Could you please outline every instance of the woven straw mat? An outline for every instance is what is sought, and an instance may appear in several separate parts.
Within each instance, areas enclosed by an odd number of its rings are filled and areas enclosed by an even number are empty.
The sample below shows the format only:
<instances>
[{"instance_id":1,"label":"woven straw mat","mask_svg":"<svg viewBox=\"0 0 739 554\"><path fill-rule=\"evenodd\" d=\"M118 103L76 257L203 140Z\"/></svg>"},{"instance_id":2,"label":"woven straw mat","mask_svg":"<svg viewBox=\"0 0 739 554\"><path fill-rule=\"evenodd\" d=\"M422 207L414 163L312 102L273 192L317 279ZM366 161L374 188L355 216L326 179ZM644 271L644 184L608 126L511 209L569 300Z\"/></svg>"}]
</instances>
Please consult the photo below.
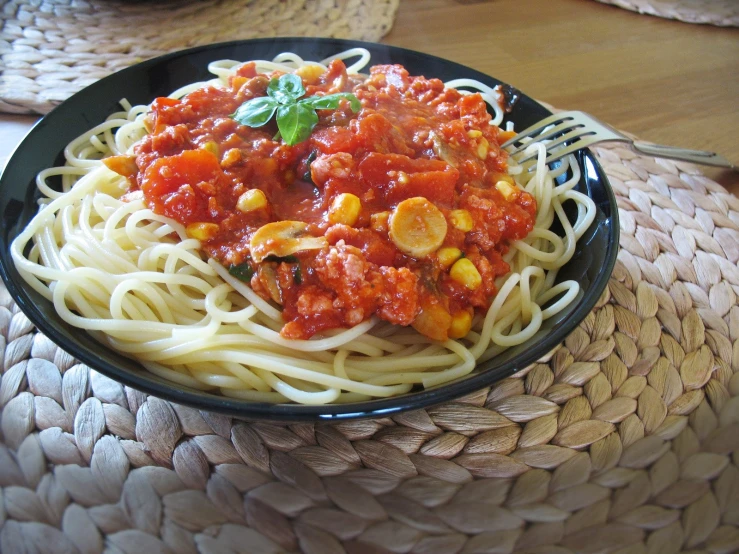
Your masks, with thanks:
<instances>
[{"instance_id":1,"label":"woven straw mat","mask_svg":"<svg viewBox=\"0 0 739 554\"><path fill-rule=\"evenodd\" d=\"M689 23L739 27L739 0L596 0L602 3L614 5L629 10L665 18L678 20Z\"/></svg>"},{"instance_id":2,"label":"woven straw mat","mask_svg":"<svg viewBox=\"0 0 739 554\"><path fill-rule=\"evenodd\" d=\"M692 165L638 156L621 145L595 148L617 194L622 228L617 266L596 308L551 356L490 387L453 402L384 419L318 424L249 423L172 404L121 385L80 364L35 330L4 290L0 290L0 432L0 547L4 553L79 552L210 554L300 552L320 554L588 553L725 553L739 550L739 199L705 177Z\"/></svg>"},{"instance_id":3,"label":"woven straw mat","mask_svg":"<svg viewBox=\"0 0 739 554\"><path fill-rule=\"evenodd\" d=\"M9 0L0 2L0 112L23 113L46 113L62 101L89 84L118 70L149 58L184 48L231 40L283 36L309 36L344 38L377 41L391 29L399 0L179 0L126 2L121 0Z\"/></svg>"}]
</instances>

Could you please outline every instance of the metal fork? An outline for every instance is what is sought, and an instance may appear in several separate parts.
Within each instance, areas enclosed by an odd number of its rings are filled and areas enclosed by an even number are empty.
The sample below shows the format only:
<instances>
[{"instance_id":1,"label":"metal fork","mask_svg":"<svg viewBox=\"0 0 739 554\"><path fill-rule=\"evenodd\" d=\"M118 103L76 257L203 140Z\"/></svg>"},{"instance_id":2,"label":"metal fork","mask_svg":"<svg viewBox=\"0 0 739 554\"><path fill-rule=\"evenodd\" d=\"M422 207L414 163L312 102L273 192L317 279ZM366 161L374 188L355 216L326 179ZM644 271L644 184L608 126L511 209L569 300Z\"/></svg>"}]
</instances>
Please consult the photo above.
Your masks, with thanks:
<instances>
[{"instance_id":1,"label":"metal fork","mask_svg":"<svg viewBox=\"0 0 739 554\"><path fill-rule=\"evenodd\" d=\"M586 113L578 111L569 111L559 113L546 118L519 133L502 145L503 148L514 147L508 150L514 160L522 166L524 170L529 170L536 165L536 153L526 154L525 149L533 143L546 141L548 155L545 162L551 163L579 150L600 142L611 141L619 141L627 143L636 152L656 157L688 161L700 164L730 168L737 171L737 167L718 154L713 152L686 149L646 143L631 139ZM529 137L531 141L521 141Z\"/></svg>"}]
</instances>

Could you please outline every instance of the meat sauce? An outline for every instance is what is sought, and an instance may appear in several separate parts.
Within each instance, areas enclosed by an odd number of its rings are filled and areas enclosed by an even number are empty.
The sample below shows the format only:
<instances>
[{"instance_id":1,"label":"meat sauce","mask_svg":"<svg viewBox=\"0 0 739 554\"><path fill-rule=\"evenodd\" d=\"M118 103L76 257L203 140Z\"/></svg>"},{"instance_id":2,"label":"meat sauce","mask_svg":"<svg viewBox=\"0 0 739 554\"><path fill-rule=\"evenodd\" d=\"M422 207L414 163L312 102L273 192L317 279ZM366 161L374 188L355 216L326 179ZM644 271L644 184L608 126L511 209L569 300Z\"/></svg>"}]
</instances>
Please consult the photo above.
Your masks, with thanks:
<instances>
[{"instance_id":1,"label":"meat sauce","mask_svg":"<svg viewBox=\"0 0 739 554\"><path fill-rule=\"evenodd\" d=\"M135 171L129 175L133 190L142 189L148 207L187 226L188 234L201 240L203 250L252 286L256 293L283 306L283 337L306 339L326 329L352 327L374 315L397 325L411 325L432 339L459 338L468 332L474 310L486 311L496 293L495 278L510 271L502 257L511 241L525 237L533 227L536 205L531 195L512 186L501 144L511 136L492 124L482 96L445 89L441 80L410 76L401 65L373 66L369 76L349 76L342 61L333 61L325 72L309 67L298 70L308 96L352 91L363 107L355 114L344 100L336 110L318 110L319 121L308 140L290 147L279 138L274 120L257 129L240 124L230 117L243 102L264 95L271 76L257 75L253 62L242 65L224 88L208 87L190 93L182 99L157 98L146 121L150 132L135 149ZM269 255L256 257L253 240L263 226L280 221L292 222L299 235L277 235L263 245ZM280 255L286 244L320 236L319 245ZM441 233L429 253L413 249L434 234L427 224ZM406 236L406 222L422 232ZM403 220L402 209L421 209L411 213Z\"/></svg>"}]
</instances>

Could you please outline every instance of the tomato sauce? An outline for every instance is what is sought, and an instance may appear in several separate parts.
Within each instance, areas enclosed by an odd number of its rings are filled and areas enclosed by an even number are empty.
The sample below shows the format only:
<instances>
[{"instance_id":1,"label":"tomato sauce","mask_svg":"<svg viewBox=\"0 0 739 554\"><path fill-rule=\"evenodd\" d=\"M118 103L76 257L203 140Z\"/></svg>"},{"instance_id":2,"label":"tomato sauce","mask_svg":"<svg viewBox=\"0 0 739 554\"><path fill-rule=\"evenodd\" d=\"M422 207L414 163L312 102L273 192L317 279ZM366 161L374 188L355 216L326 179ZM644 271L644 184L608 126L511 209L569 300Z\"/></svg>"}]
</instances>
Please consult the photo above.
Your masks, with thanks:
<instances>
[{"instance_id":1,"label":"tomato sauce","mask_svg":"<svg viewBox=\"0 0 739 554\"><path fill-rule=\"evenodd\" d=\"M257 129L240 124L230 117L245 101L265 95L271 76L257 75L253 62L242 65L226 87L205 87L178 100L158 98L146 120L150 132L135 149L136 174L129 176L134 189L141 189L150 208L187 226L188 233L201 240L203 251L227 267L263 297L283 306L284 337L306 339L326 329L352 327L374 315L398 325L411 325L433 339L458 338L467 331L473 310L485 311L496 293L495 278L510 271L502 257L511 241L525 237L532 230L537 206L530 194L508 185L506 154L499 147L509 136L492 124L482 97L445 88L440 80L412 76L400 65L373 66L369 76L349 76L342 61L332 61L325 73L299 70L307 96L351 92L361 101L362 109L354 114L346 100L335 110L318 110L319 122L306 141L290 146L279 138L274 120ZM422 206L447 228L431 252L414 256L415 242L429 240L427 236L411 237L401 225L400 210L409 205ZM255 256L253 240L259 228L278 221L294 222L292 234L272 238L265 257ZM310 249L300 247L307 236L312 241Z\"/></svg>"}]
</instances>

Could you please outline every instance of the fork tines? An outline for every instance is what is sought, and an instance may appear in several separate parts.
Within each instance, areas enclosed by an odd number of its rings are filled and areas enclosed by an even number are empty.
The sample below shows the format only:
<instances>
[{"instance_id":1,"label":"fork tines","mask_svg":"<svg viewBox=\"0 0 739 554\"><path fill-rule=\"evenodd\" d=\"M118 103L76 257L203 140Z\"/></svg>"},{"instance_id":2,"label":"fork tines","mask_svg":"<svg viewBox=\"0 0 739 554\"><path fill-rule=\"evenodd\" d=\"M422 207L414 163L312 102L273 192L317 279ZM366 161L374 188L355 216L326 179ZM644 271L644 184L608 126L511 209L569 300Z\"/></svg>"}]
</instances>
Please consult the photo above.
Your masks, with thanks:
<instances>
[{"instance_id":1,"label":"fork tines","mask_svg":"<svg viewBox=\"0 0 739 554\"><path fill-rule=\"evenodd\" d=\"M635 141L626 135L601 122L589 114L579 111L568 111L553 115L524 130L508 141L502 144L502 148L507 149L513 161L519 164L524 171L529 171L537 165L538 149L528 155L526 151L530 145L540 143L545 145L547 154L546 163L551 163L594 144L606 141L619 141L627 143L634 151L643 155L680 160L707 165L737 169L731 162L714 152L686 149Z\"/></svg>"},{"instance_id":2,"label":"fork tines","mask_svg":"<svg viewBox=\"0 0 739 554\"><path fill-rule=\"evenodd\" d=\"M567 155L597 142L596 133L581 116L581 112L573 111L558 113L542 120L519 133L514 137L503 144L501 148L514 147L509 153L516 162L527 170L535 164L536 152L529 154L524 153L527 147L534 142L546 142L548 154L547 163L553 162Z\"/></svg>"}]
</instances>

